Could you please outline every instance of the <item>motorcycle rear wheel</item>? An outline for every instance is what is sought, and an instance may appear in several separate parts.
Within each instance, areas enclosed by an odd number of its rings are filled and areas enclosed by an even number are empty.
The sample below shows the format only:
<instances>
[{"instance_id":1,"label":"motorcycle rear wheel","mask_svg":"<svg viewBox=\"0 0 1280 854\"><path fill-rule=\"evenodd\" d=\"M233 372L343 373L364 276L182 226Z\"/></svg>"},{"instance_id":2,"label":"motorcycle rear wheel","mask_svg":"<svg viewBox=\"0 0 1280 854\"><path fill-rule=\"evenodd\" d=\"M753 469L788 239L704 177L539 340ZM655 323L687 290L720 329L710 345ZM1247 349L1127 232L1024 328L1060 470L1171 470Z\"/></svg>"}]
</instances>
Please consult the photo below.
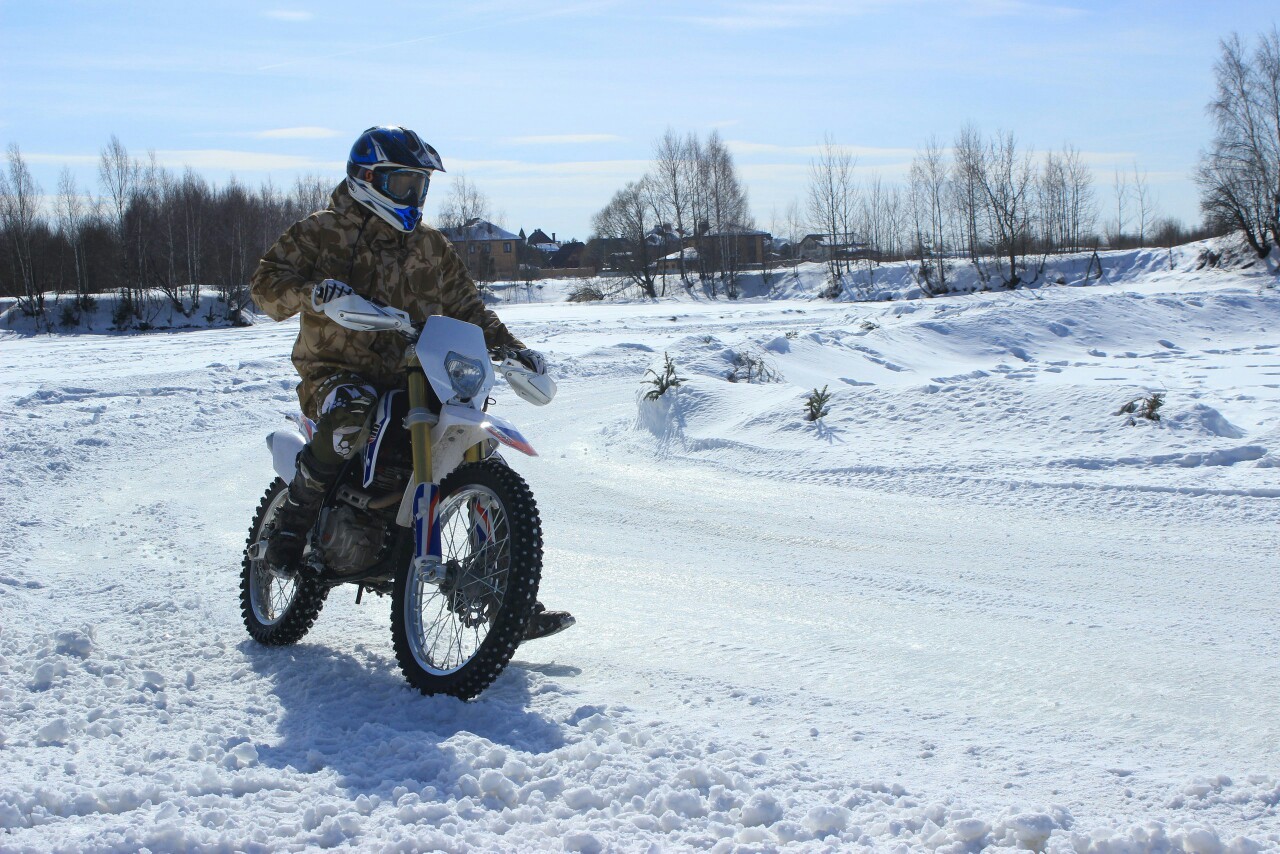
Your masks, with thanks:
<instances>
[{"instance_id":1,"label":"motorcycle rear wheel","mask_svg":"<svg viewBox=\"0 0 1280 854\"><path fill-rule=\"evenodd\" d=\"M542 562L542 532L536 501L524 480L511 469L493 460L464 464L442 481L439 502L442 560L447 572L442 583L427 582L409 560L397 570L392 596L392 632L395 654L407 681L425 695L447 694L469 701L495 681L524 637L537 598Z\"/></svg>"},{"instance_id":2,"label":"motorcycle rear wheel","mask_svg":"<svg viewBox=\"0 0 1280 854\"><path fill-rule=\"evenodd\" d=\"M264 560L249 557L254 545L268 538L276 523L276 518L287 494L288 483L277 477L265 492L251 526L242 565L240 589L243 620L248 632L253 639L265 645L274 646L293 644L306 635L321 611L329 589L314 580L296 575L282 576L274 573Z\"/></svg>"}]
</instances>

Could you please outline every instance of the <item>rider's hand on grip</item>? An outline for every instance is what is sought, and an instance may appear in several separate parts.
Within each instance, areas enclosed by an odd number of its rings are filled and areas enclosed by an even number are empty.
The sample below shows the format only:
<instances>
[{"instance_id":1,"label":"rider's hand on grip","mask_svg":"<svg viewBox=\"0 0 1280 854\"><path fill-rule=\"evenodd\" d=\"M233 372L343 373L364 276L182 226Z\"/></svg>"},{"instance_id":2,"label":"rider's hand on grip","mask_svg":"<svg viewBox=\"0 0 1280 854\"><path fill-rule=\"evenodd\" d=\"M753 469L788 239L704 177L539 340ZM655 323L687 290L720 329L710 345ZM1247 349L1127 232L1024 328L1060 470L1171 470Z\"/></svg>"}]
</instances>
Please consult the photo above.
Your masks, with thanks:
<instances>
[{"instance_id":1,"label":"rider's hand on grip","mask_svg":"<svg viewBox=\"0 0 1280 854\"><path fill-rule=\"evenodd\" d=\"M544 356L538 351L531 349L519 350L515 355L518 360L536 374L543 375L547 374L547 365Z\"/></svg>"},{"instance_id":2,"label":"rider's hand on grip","mask_svg":"<svg viewBox=\"0 0 1280 854\"><path fill-rule=\"evenodd\" d=\"M334 279L326 279L313 286L311 297L312 308L317 312L323 312L325 305L341 297L355 293L349 285Z\"/></svg>"}]
</instances>

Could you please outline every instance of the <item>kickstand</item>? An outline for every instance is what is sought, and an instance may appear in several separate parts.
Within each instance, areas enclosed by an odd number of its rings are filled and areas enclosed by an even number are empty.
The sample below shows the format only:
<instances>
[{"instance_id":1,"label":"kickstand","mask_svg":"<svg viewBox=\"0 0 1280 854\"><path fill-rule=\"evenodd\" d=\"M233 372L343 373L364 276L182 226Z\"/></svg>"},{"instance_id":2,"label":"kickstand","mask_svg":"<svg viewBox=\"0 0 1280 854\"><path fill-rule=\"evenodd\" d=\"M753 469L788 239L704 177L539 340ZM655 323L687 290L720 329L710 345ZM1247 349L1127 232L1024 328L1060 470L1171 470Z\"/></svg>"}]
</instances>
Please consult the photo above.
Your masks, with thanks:
<instances>
[{"instance_id":1,"label":"kickstand","mask_svg":"<svg viewBox=\"0 0 1280 854\"><path fill-rule=\"evenodd\" d=\"M360 584L358 587L357 594L355 602L358 606L361 602L362 596L364 589L364 585Z\"/></svg>"}]
</instances>

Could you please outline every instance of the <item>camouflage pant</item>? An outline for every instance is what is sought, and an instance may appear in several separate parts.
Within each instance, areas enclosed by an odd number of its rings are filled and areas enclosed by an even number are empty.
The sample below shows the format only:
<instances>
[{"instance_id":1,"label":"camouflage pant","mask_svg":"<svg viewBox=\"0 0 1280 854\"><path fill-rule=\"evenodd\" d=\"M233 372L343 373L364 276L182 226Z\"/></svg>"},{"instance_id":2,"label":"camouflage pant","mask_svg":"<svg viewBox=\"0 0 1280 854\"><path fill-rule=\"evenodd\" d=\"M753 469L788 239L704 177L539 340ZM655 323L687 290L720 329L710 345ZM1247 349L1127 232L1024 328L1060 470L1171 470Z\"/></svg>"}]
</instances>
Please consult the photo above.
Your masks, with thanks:
<instances>
[{"instance_id":1,"label":"camouflage pant","mask_svg":"<svg viewBox=\"0 0 1280 854\"><path fill-rule=\"evenodd\" d=\"M315 433L311 442L312 452L318 461L326 466L336 467L352 457L359 451L362 439L367 435L370 415L378 402L378 391L357 374L340 371L323 380L318 386L315 399L320 401Z\"/></svg>"}]
</instances>

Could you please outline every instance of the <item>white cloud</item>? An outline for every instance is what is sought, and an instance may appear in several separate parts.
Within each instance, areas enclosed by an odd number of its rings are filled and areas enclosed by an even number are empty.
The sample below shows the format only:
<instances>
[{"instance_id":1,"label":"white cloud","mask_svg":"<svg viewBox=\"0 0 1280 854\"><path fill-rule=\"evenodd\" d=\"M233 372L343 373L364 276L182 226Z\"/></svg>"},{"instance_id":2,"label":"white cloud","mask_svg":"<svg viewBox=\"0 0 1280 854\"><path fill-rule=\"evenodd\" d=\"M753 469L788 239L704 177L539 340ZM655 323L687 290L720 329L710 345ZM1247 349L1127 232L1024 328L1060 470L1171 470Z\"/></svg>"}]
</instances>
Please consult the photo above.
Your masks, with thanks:
<instances>
[{"instance_id":1,"label":"white cloud","mask_svg":"<svg viewBox=\"0 0 1280 854\"><path fill-rule=\"evenodd\" d=\"M1060 20L1085 15L1085 10L1076 7L1025 0L908 0L843 0L839 2L810 2L782 3L771 0L722 0L710 14L673 16L671 20L711 29L742 32L779 30L829 26L836 19L864 16L882 12L900 12L906 7L942 6L948 12L969 17L1030 17Z\"/></svg>"},{"instance_id":2,"label":"white cloud","mask_svg":"<svg viewBox=\"0 0 1280 854\"><path fill-rule=\"evenodd\" d=\"M1032 17L1056 19L1076 18L1086 14L1082 8L1017 0L967 0L956 7L961 14L977 17Z\"/></svg>"},{"instance_id":3,"label":"white cloud","mask_svg":"<svg viewBox=\"0 0 1280 854\"><path fill-rule=\"evenodd\" d=\"M45 164L75 166L81 166L96 165L100 159L99 155L77 154L63 154L31 153L23 151L22 158L27 162L33 164Z\"/></svg>"},{"instance_id":4,"label":"white cloud","mask_svg":"<svg viewBox=\"0 0 1280 854\"><path fill-rule=\"evenodd\" d=\"M262 131L251 134L254 138L269 139L322 139L340 136L340 132L328 128L313 126L294 127L274 129Z\"/></svg>"},{"instance_id":5,"label":"white cloud","mask_svg":"<svg viewBox=\"0 0 1280 854\"><path fill-rule=\"evenodd\" d=\"M612 160L539 163L510 160L453 160L447 165L451 174L464 172L473 178L487 180L500 177L537 178L561 178L571 176L601 176L613 179L636 180L651 166L648 160Z\"/></svg>"},{"instance_id":6,"label":"white cloud","mask_svg":"<svg viewBox=\"0 0 1280 854\"><path fill-rule=\"evenodd\" d=\"M792 156L811 158L822 153L824 147L819 145L807 146L786 146L737 140L729 140L725 142L733 154L744 156L760 154ZM914 154L914 149L864 146L837 145L833 147L839 152L858 158L878 159L909 158Z\"/></svg>"},{"instance_id":7,"label":"white cloud","mask_svg":"<svg viewBox=\"0 0 1280 854\"><path fill-rule=\"evenodd\" d=\"M262 13L265 17L277 20L289 22L303 22L312 20L314 16L311 12L299 10L269 10Z\"/></svg>"},{"instance_id":8,"label":"white cloud","mask_svg":"<svg viewBox=\"0 0 1280 854\"><path fill-rule=\"evenodd\" d=\"M524 136L506 138L502 142L512 145L566 145L616 142L625 141L624 137L612 134L563 134L559 135Z\"/></svg>"},{"instance_id":9,"label":"white cloud","mask_svg":"<svg viewBox=\"0 0 1280 854\"><path fill-rule=\"evenodd\" d=\"M222 170L234 172L262 172L308 170L339 171L345 170L345 161L322 161L302 156L273 154L257 152L220 149L199 149L195 150L162 150L155 153L160 164L168 168L180 168L188 166L197 169Z\"/></svg>"}]
</instances>

